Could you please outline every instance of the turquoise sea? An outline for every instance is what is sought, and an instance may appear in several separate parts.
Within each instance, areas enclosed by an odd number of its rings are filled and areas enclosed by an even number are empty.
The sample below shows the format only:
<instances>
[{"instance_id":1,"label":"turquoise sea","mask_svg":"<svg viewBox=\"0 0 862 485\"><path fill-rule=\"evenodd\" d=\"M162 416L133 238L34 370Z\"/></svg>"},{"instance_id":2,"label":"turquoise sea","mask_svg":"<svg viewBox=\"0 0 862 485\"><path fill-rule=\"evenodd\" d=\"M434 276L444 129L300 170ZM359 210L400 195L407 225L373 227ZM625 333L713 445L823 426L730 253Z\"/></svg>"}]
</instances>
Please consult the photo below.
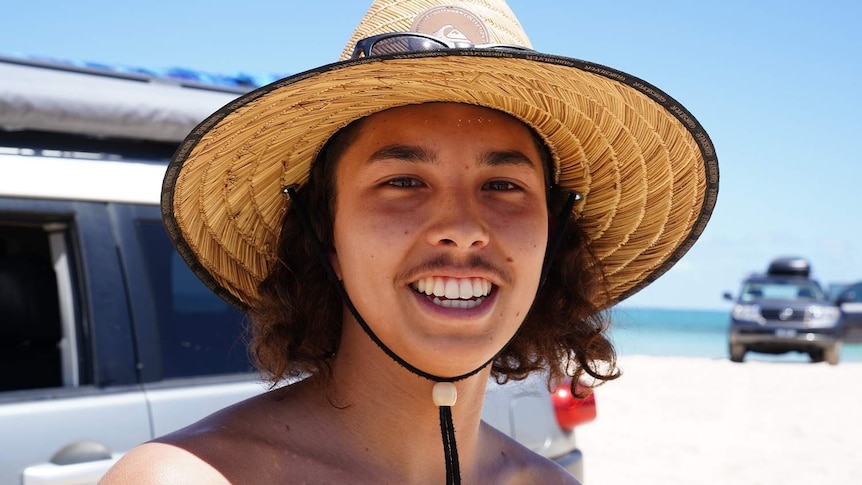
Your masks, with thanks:
<instances>
[{"instance_id":1,"label":"turquoise sea","mask_svg":"<svg viewBox=\"0 0 862 485\"><path fill-rule=\"evenodd\" d=\"M729 311L714 310L662 309L623 307L617 307L612 310L613 323L609 334L619 355L631 355L682 356L727 359L728 355L728 335ZM808 361L808 356L800 353L789 353L777 356L764 354L748 353L745 360ZM846 362L862 362L862 344L845 344L842 349L841 361Z\"/></svg>"}]
</instances>

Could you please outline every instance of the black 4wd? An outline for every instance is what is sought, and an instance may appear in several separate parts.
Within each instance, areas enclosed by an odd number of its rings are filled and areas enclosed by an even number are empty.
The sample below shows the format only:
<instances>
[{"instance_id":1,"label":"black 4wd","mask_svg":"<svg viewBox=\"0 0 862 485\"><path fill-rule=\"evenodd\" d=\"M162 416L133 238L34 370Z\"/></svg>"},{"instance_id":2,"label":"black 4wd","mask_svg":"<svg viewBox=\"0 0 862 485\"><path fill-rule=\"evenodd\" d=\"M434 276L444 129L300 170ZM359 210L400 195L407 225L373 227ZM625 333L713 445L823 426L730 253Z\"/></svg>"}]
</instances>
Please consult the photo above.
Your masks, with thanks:
<instances>
[{"instance_id":1,"label":"black 4wd","mask_svg":"<svg viewBox=\"0 0 862 485\"><path fill-rule=\"evenodd\" d=\"M777 258L770 263L767 273L751 275L742 282L740 292L732 310L729 331L729 346L730 360L741 363L748 351L776 354L794 351L807 353L813 362L827 361L831 366L839 363L841 348L840 309L830 301L818 282L810 277L810 264L803 258ZM733 300L729 292L724 298Z\"/></svg>"}]
</instances>

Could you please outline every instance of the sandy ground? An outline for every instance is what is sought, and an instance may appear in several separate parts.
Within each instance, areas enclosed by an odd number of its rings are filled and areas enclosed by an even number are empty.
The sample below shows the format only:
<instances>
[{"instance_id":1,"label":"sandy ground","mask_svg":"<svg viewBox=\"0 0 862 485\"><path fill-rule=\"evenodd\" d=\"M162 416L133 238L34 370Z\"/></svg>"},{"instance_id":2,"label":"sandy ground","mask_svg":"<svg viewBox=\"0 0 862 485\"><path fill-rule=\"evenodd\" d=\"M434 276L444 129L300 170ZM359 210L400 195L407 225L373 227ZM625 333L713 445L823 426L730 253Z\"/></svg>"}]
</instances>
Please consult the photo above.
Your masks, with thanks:
<instances>
[{"instance_id":1,"label":"sandy ground","mask_svg":"<svg viewBox=\"0 0 862 485\"><path fill-rule=\"evenodd\" d=\"M674 357L624 356L618 361L624 376L596 390L598 416L595 421L578 428L578 441L585 455L585 485L719 484L844 485L862 484L862 362L844 363L837 365L759 361L749 357L743 365L721 360Z\"/></svg>"}]
</instances>

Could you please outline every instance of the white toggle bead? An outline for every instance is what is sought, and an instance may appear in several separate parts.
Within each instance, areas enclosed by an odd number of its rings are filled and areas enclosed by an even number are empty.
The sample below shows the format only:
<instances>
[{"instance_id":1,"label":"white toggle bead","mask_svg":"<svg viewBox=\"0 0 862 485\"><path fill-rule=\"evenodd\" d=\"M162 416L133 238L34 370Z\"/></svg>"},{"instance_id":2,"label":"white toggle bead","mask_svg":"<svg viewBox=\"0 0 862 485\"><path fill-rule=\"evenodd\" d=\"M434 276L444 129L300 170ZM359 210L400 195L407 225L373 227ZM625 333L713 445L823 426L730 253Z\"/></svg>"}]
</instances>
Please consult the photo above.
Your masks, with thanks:
<instances>
[{"instance_id":1,"label":"white toggle bead","mask_svg":"<svg viewBox=\"0 0 862 485\"><path fill-rule=\"evenodd\" d=\"M456 403L457 397L457 389L454 383L450 382L439 382L434 385L432 393L434 404L439 407L442 406L452 406Z\"/></svg>"}]
</instances>

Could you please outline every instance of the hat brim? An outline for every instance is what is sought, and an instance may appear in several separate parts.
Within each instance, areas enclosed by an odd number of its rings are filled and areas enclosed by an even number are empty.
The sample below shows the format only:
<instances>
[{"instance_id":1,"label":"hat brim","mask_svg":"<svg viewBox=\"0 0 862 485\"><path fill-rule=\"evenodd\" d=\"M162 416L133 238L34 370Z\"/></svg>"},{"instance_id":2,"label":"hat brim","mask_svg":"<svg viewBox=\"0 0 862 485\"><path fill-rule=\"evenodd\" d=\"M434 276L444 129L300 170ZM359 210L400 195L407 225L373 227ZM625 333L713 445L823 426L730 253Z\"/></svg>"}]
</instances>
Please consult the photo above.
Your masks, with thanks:
<instances>
[{"instance_id":1,"label":"hat brim","mask_svg":"<svg viewBox=\"0 0 862 485\"><path fill-rule=\"evenodd\" d=\"M168 233L184 259L205 284L223 298L244 310L257 302L257 286L267 274L275 254L282 218L290 202L283 193L284 186L305 183L316 154L332 135L352 121L393 107L430 102L451 102L472 104L503 111L528 124L545 140L555 161L559 185L584 195L574 211L603 267L609 287L607 298L595 303L604 309L644 288L678 261L701 234L717 201L718 169L714 147L700 123L678 102L647 82L614 69L581 60L529 52L466 49L394 55L334 63L284 79L244 95L207 118L184 141L168 166L162 192L162 212Z\"/></svg>"}]
</instances>

